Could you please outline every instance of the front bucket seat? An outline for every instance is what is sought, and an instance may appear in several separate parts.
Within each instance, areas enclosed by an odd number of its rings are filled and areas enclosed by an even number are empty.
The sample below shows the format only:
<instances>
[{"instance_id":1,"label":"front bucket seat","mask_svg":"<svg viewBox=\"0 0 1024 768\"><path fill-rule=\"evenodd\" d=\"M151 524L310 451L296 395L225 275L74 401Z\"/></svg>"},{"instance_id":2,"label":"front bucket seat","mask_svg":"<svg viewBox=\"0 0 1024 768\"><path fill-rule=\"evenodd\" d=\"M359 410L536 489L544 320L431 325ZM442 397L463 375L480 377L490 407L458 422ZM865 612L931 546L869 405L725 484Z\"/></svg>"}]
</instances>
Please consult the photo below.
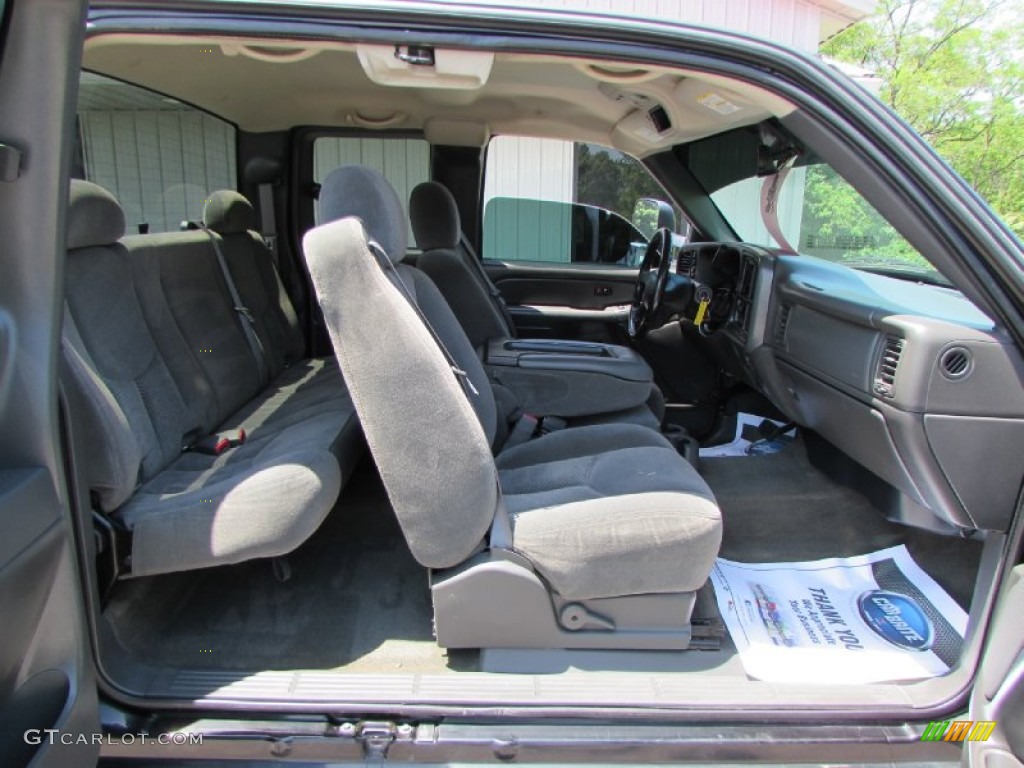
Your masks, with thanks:
<instances>
[{"instance_id":1,"label":"front bucket seat","mask_svg":"<svg viewBox=\"0 0 1024 768\"><path fill-rule=\"evenodd\" d=\"M588 426L549 434L494 455L496 404L479 358L440 292L423 272L398 262L405 255L406 222L399 197L380 173L357 165L334 170L323 182L320 200L323 223L304 236L304 253L335 351L385 487L413 556L431 571L437 641L446 647L685 648L690 644L690 620L696 591L705 583L721 542L721 516L709 487L664 438L651 429L627 424Z\"/></svg>"}]
</instances>

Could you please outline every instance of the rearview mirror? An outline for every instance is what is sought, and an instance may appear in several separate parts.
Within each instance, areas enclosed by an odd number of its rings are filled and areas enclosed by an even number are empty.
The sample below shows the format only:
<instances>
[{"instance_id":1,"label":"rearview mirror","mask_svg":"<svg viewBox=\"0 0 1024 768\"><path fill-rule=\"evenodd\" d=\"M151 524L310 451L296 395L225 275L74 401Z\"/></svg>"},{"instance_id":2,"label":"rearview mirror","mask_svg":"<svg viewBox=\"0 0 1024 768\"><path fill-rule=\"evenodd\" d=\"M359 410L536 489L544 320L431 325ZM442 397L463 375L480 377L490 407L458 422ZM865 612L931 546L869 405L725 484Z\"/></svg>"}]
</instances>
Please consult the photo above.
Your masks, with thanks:
<instances>
[{"instance_id":1,"label":"rearview mirror","mask_svg":"<svg viewBox=\"0 0 1024 768\"><path fill-rule=\"evenodd\" d=\"M667 228L674 233L677 228L675 212L670 203L652 198L640 198L634 207L631 222L649 240L658 229Z\"/></svg>"}]
</instances>

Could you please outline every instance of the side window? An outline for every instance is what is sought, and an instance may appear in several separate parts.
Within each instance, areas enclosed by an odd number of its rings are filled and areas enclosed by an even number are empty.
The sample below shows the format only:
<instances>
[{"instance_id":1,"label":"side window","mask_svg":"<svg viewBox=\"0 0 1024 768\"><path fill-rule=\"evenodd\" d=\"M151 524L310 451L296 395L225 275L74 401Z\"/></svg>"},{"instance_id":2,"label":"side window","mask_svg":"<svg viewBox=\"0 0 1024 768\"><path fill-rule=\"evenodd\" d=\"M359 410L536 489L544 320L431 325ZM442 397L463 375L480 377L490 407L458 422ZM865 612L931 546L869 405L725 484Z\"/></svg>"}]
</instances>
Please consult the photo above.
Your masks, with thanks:
<instances>
[{"instance_id":1,"label":"side window","mask_svg":"<svg viewBox=\"0 0 1024 768\"><path fill-rule=\"evenodd\" d=\"M392 185L401 199L408 219L408 201L413 188L421 183L429 180L430 150L428 142L418 138L368 138L337 136L316 137L313 145L314 159L314 181L319 184L335 168L356 163L378 170ZM411 249L415 242L410 227L407 240ZM319 203L315 209L315 220L319 224Z\"/></svg>"},{"instance_id":2,"label":"side window","mask_svg":"<svg viewBox=\"0 0 1024 768\"><path fill-rule=\"evenodd\" d=\"M76 162L71 175L97 183L115 195L124 209L128 231L168 232L180 229L183 221L199 221L209 192L236 188L236 139L234 127L225 121L176 100L139 87L91 73L82 72L78 101Z\"/></svg>"},{"instance_id":3,"label":"side window","mask_svg":"<svg viewBox=\"0 0 1024 768\"><path fill-rule=\"evenodd\" d=\"M523 137L501 136L492 140L488 148L484 193L483 256L490 260L561 263L636 265L642 258L647 241L656 228L681 221L676 211L665 202L666 194L642 164L628 155L599 145Z\"/></svg>"}]
</instances>

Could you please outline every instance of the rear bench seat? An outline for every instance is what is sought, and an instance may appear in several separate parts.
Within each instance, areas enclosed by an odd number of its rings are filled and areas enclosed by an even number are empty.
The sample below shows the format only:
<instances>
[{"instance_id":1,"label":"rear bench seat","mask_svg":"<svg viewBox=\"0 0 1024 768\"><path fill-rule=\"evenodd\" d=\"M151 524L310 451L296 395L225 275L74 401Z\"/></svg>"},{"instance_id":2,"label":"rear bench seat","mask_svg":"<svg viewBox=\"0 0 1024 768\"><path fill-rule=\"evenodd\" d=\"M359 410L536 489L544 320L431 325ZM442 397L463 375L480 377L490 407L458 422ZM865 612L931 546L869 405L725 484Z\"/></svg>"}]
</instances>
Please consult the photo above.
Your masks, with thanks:
<instances>
[{"instance_id":1,"label":"rear bench seat","mask_svg":"<svg viewBox=\"0 0 1024 768\"><path fill-rule=\"evenodd\" d=\"M131 576L143 576L276 556L292 551L314 532L334 504L364 447L360 428L335 360L302 359L302 336L262 240L247 231L252 211L226 192L213 195L206 217L214 232L196 231L124 237L124 215L116 200L99 186L75 180L70 193L65 323L62 346L88 446L83 469L95 505L131 533ZM247 441L217 456L183 448L213 433L245 428ZM215 241L227 263L240 298L250 311L257 344L250 344L218 260Z\"/></svg>"}]
</instances>

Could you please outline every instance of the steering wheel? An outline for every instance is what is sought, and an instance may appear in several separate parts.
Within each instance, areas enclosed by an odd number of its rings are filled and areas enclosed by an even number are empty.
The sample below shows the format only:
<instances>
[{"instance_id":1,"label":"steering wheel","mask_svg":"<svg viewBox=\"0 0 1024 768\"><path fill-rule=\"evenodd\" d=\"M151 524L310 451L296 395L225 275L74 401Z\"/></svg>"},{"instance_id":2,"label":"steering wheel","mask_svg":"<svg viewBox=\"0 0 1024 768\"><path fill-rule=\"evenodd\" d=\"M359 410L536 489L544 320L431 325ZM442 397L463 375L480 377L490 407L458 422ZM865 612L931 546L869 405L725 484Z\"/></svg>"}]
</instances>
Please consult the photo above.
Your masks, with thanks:
<instances>
[{"instance_id":1,"label":"steering wheel","mask_svg":"<svg viewBox=\"0 0 1024 768\"><path fill-rule=\"evenodd\" d=\"M672 235L668 228L663 228L655 232L647 247L640 269L628 315L627 328L630 337L635 338L642 335L648 330L660 308L665 289L669 266Z\"/></svg>"}]
</instances>

